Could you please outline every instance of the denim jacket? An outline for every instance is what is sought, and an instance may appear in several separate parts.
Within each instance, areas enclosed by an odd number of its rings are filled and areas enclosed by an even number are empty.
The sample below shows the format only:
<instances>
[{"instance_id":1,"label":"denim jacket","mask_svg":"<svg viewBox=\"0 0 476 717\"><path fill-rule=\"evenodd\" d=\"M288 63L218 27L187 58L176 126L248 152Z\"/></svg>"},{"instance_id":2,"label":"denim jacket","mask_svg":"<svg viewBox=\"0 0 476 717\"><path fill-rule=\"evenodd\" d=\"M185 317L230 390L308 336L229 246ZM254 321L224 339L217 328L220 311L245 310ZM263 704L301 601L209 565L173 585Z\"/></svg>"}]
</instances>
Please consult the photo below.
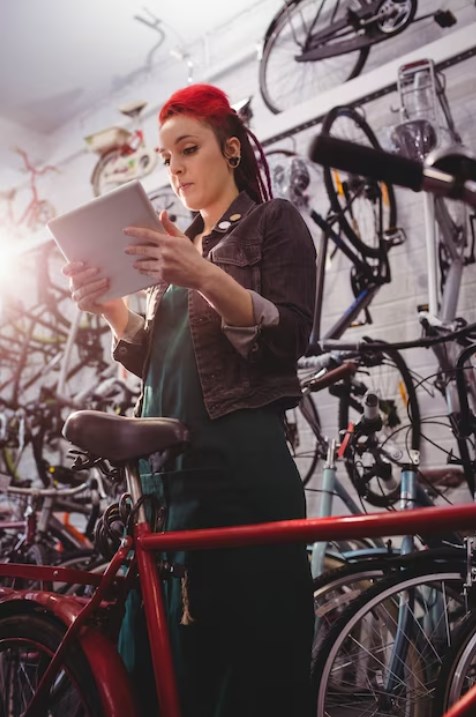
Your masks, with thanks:
<instances>
[{"instance_id":1,"label":"denim jacket","mask_svg":"<svg viewBox=\"0 0 476 717\"><path fill-rule=\"evenodd\" d=\"M242 191L210 233L203 237L203 256L228 273L251 294L256 324L251 327L228 326L198 291L188 290L189 322L204 402L210 418L214 419L236 410L275 404L285 408L296 405L301 395L296 369L297 359L305 352L312 325L315 295L315 248L307 226L299 213L289 201L275 198L263 204L257 204ZM149 290L145 319L131 312L125 334L113 349L113 357L143 380L147 374L151 350L150 341L159 304L168 284L160 282ZM192 238L204 228L202 218L198 214L185 234ZM140 412L140 403L135 412Z\"/></svg>"}]
</instances>

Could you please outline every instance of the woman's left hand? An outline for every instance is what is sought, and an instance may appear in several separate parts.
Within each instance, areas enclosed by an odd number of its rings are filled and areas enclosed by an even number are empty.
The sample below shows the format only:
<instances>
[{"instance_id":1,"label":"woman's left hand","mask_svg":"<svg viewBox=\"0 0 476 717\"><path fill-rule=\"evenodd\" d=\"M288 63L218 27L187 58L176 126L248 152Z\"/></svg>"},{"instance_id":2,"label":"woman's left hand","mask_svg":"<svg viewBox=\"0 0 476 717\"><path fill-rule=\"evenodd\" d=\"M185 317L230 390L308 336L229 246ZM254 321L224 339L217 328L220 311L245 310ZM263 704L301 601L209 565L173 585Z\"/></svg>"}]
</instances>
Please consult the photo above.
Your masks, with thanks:
<instances>
[{"instance_id":1,"label":"woman's left hand","mask_svg":"<svg viewBox=\"0 0 476 717\"><path fill-rule=\"evenodd\" d=\"M124 229L124 233L137 241L126 248L126 253L137 257L134 266L142 273L153 278L157 282L161 280L186 288L199 289L208 267L208 263L197 250L192 241L179 230L169 218L166 211L160 212L160 218L166 233L150 229L131 226Z\"/></svg>"}]
</instances>

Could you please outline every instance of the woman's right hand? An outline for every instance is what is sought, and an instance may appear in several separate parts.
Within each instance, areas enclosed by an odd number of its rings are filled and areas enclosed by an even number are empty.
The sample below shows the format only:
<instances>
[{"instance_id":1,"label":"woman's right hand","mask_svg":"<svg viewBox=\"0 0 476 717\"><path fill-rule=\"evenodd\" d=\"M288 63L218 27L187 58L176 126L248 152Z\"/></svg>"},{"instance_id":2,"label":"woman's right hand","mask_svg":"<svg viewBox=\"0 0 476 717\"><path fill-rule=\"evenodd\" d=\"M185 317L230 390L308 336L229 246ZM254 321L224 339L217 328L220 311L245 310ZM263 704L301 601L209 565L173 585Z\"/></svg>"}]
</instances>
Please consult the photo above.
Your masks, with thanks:
<instances>
[{"instance_id":1,"label":"woman's right hand","mask_svg":"<svg viewBox=\"0 0 476 717\"><path fill-rule=\"evenodd\" d=\"M98 314L107 314L116 310L124 302L121 298L101 301L100 297L105 293L109 286L109 282L108 278L99 276L100 270L96 267L91 267L86 265L82 262L69 262L63 267L62 271L65 276L69 277L69 284L72 298L80 310Z\"/></svg>"}]
</instances>

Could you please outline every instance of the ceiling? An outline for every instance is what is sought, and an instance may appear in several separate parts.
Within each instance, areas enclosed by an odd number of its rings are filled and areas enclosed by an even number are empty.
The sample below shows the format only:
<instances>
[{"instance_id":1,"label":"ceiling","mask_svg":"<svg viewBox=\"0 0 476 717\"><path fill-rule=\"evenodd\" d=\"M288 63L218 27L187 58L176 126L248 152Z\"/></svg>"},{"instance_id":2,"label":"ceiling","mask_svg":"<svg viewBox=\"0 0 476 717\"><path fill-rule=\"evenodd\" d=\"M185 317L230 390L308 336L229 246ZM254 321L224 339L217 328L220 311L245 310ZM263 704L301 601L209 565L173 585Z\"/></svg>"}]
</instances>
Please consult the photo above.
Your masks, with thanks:
<instances>
[{"instance_id":1,"label":"ceiling","mask_svg":"<svg viewBox=\"0 0 476 717\"><path fill-rule=\"evenodd\" d=\"M171 52L184 51L195 41L215 28L223 26L245 10L259 4L258 0L171 0L35 0L0 0L0 132L2 149L27 137L40 143L74 117L86 111L106 97L143 78L158 64L171 61Z\"/></svg>"}]
</instances>

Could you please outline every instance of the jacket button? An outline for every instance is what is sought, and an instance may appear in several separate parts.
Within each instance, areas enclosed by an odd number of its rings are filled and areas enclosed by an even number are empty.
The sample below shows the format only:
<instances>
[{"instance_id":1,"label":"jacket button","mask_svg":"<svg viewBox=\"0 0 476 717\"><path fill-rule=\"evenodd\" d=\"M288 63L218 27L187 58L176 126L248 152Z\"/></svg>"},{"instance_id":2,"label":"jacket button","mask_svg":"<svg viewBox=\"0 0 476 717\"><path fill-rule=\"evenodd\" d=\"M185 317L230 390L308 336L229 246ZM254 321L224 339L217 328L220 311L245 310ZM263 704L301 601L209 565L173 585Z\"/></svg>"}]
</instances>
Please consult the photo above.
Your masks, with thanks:
<instances>
[{"instance_id":1,"label":"jacket button","mask_svg":"<svg viewBox=\"0 0 476 717\"><path fill-rule=\"evenodd\" d=\"M118 350L119 355L124 356L127 352L127 348L125 346L121 346Z\"/></svg>"}]
</instances>

